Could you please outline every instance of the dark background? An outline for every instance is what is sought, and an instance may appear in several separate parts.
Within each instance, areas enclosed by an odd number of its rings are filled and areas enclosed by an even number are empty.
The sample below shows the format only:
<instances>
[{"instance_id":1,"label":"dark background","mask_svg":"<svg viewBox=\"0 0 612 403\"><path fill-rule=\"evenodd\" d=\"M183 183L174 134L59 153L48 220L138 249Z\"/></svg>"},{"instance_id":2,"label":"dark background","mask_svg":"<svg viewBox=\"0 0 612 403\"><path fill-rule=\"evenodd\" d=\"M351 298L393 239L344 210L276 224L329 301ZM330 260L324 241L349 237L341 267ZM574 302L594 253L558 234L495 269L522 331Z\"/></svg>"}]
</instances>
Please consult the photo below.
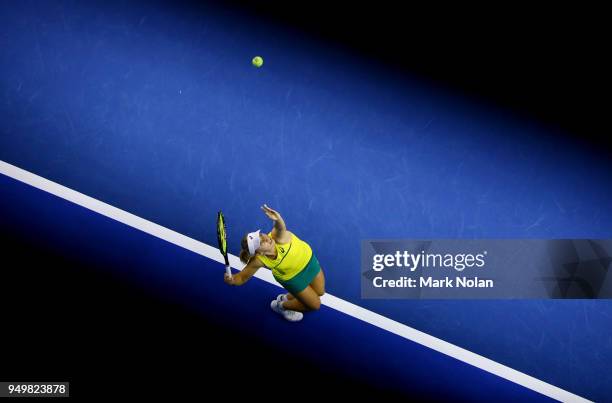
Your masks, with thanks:
<instances>
[{"instance_id":1,"label":"dark background","mask_svg":"<svg viewBox=\"0 0 612 403\"><path fill-rule=\"evenodd\" d=\"M109 273L107 268L96 266L96 255L86 259L83 255L67 256L50 247L35 235L27 235L18 228L3 225L0 240L2 246L3 268L0 284L0 305L3 309L2 344L2 359L0 363L0 378L4 381L70 381L70 397L83 399L97 397L116 398L120 395L132 397L196 397L204 399L219 399L221 393L232 399L279 398L285 399L297 395L311 395L314 399L344 397L350 391L357 391L365 398L384 398L401 397L398 393L325 367L322 362L294 356L286 350L281 351L272 344L248 335L216 317L213 311L208 316L162 299L150 292Z\"/></svg>"},{"instance_id":2,"label":"dark background","mask_svg":"<svg viewBox=\"0 0 612 403\"><path fill-rule=\"evenodd\" d=\"M428 5L386 1L345 5L328 2L282 2L272 1L252 2L235 0L230 3L235 10L252 14L268 23L281 25L367 58L378 61L388 66L390 71L411 74L460 94L473 101L497 105L517 114L517 118L527 117L558 130L557 135L571 136L601 148L610 130L604 100L608 92L610 64L606 59L605 11L594 7L546 6L520 6L513 4L492 7L439 4Z\"/></svg>"}]
</instances>

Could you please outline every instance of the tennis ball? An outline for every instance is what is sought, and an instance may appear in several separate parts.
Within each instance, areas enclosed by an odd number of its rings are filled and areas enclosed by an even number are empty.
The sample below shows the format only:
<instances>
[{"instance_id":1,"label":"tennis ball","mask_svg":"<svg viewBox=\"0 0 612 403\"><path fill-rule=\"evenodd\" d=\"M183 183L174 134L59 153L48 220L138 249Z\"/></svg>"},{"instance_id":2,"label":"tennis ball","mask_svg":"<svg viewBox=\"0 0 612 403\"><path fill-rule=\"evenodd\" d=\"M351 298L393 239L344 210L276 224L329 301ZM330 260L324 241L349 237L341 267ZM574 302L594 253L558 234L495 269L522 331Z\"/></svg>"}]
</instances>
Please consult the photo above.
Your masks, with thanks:
<instances>
[{"instance_id":1,"label":"tennis ball","mask_svg":"<svg viewBox=\"0 0 612 403\"><path fill-rule=\"evenodd\" d=\"M257 67L258 68L262 66L263 64L263 58L259 56L257 56L253 58L252 61L253 66Z\"/></svg>"}]
</instances>

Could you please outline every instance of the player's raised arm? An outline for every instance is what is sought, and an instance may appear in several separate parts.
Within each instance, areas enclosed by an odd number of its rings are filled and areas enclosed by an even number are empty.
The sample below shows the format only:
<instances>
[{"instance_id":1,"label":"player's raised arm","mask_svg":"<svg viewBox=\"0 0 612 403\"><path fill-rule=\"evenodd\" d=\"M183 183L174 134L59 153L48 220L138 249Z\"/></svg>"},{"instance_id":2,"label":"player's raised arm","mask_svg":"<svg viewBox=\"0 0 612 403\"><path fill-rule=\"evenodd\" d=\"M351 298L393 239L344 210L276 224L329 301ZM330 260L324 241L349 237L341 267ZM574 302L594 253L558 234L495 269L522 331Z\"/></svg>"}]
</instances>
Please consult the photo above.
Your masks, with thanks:
<instances>
[{"instance_id":1,"label":"player's raised arm","mask_svg":"<svg viewBox=\"0 0 612 403\"><path fill-rule=\"evenodd\" d=\"M284 238L284 233L287 229L284 221L280 214L276 211L272 209L265 204L261 208L264 212L274 223L274 227L272 233L273 238Z\"/></svg>"}]
</instances>

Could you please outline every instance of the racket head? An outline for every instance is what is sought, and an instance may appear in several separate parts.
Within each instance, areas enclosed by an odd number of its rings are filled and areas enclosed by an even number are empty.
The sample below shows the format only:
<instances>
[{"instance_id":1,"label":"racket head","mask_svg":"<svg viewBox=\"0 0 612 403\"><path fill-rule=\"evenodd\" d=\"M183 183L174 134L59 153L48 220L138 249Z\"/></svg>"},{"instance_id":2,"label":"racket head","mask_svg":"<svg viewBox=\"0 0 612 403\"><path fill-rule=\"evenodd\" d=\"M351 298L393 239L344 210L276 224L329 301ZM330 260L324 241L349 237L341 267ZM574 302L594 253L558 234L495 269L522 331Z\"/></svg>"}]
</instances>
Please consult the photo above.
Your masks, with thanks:
<instances>
[{"instance_id":1,"label":"racket head","mask_svg":"<svg viewBox=\"0 0 612 403\"><path fill-rule=\"evenodd\" d=\"M223 256L227 256L227 247L226 230L225 219L222 211L219 211L217 217L217 235L218 239L219 249Z\"/></svg>"}]
</instances>

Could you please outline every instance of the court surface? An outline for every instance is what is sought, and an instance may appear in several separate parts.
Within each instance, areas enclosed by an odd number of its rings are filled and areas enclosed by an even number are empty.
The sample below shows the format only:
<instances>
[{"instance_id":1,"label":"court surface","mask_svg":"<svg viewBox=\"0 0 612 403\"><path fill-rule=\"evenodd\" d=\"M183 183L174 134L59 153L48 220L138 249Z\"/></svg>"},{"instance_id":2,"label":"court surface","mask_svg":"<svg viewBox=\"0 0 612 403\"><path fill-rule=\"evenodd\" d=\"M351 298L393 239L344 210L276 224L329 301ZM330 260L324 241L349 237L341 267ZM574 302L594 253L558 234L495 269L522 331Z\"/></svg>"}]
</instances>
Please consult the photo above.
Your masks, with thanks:
<instances>
[{"instance_id":1,"label":"court surface","mask_svg":"<svg viewBox=\"0 0 612 403\"><path fill-rule=\"evenodd\" d=\"M0 105L1 214L3 230L67 256L73 255L132 284L140 284L161 297L211 317L233 330L266 340L289 331L301 348L291 352L342 373L403 391L472 400L505 397L509 400L547 400L529 386L554 385L548 396L606 401L612 392L610 379L612 306L609 301L571 300L365 300L360 297L360 240L365 239L501 238L610 238L612 225L612 169L603 155L535 122L521 120L494 107L466 102L459 95L450 93L302 37L257 26L247 17L210 6L189 7L133 2L22 2L5 4L0 16L2 101ZM240 289L223 285L223 267L206 246L216 246L215 213L222 208L227 220L229 252L237 256L242 235L271 225L258 208L264 203L281 212L289 229L310 243L326 273L329 298L320 312L309 315L293 329L269 310L269 302L281 289L258 277ZM518 372L527 385L519 385L346 313L350 311L375 313L404 329L414 329L427 335L418 340L442 340L456 347ZM123 223L14 178L20 173L50 180L62 195L74 191L133 215ZM256 53L264 56L264 66L256 70L249 62ZM153 223L148 234L138 226Z\"/></svg>"}]
</instances>

